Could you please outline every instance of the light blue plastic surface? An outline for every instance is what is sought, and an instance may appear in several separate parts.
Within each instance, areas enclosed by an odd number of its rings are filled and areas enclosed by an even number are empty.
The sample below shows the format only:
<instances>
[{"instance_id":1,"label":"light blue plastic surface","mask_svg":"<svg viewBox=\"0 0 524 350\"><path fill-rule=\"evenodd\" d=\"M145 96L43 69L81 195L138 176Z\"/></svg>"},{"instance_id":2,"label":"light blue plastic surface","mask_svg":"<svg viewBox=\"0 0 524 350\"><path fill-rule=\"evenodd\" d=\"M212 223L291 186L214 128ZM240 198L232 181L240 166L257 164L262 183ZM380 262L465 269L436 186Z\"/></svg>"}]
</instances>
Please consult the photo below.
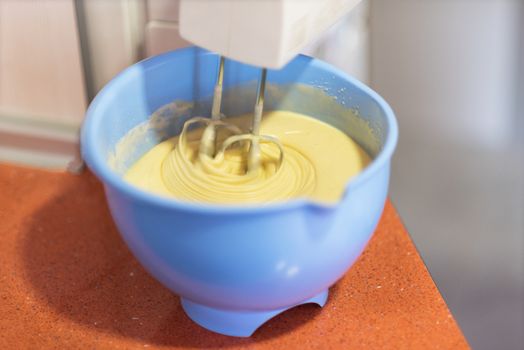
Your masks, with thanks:
<instances>
[{"instance_id":1,"label":"light blue plastic surface","mask_svg":"<svg viewBox=\"0 0 524 350\"><path fill-rule=\"evenodd\" d=\"M260 206L224 206L186 203L144 192L127 183L108 164L108 158L117 143L131 128L144 121L158 108L174 100L199 100L212 95L218 60L216 55L194 47L163 54L135 64L113 79L97 96L90 106L82 130L82 154L89 167L104 184L110 210L123 238L135 256L149 272L171 290L182 297L184 309L200 325L220 333L247 337L269 318L295 305L312 301L323 305L322 296L327 297L327 291L351 266L367 244L381 216L387 195L391 159L398 137L397 125L393 112L383 99L366 86L323 62L301 55L281 70L269 72L268 79L271 84L301 83L321 88L347 107L357 107L360 117L366 119L377 135L379 148L371 165L349 183L342 199L337 205L325 205L299 199L279 204ZM258 77L259 69L228 60L225 79L226 88L253 81ZM136 159L161 139L144 143L136 152ZM372 143L353 135L364 148L373 151ZM232 112L252 112L235 110L235 106L225 106L223 111L230 116ZM285 101L273 101L273 108L285 105ZM296 106L297 112L307 112Z\"/></svg>"},{"instance_id":2,"label":"light blue plastic surface","mask_svg":"<svg viewBox=\"0 0 524 350\"><path fill-rule=\"evenodd\" d=\"M308 300L284 308L268 311L249 311L245 312L239 311L226 311L208 307L203 305L194 303L188 300L182 298L181 302L183 308L186 313L193 321L206 328L222 334L240 337L246 337L251 336L256 329L273 317L289 309L301 304L314 303L322 307L325 305L328 297L328 292L327 290Z\"/></svg>"}]
</instances>

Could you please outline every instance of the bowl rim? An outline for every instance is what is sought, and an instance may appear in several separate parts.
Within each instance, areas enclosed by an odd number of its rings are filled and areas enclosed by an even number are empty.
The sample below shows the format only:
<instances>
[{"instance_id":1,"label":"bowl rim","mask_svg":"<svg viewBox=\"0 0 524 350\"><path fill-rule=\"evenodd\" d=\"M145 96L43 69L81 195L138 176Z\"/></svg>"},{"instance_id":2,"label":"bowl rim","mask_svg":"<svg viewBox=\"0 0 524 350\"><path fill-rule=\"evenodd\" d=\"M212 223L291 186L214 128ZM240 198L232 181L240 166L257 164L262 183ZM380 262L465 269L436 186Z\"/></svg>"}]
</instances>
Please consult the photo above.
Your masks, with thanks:
<instances>
[{"instance_id":1,"label":"bowl rim","mask_svg":"<svg viewBox=\"0 0 524 350\"><path fill-rule=\"evenodd\" d=\"M102 114L97 111L111 102L114 91L146 63L150 65L163 64L173 56L186 55L195 55L194 51L196 47L192 46L168 52L145 59L126 68L107 83L98 93L88 107L81 129L81 151L82 157L92 171L104 185L117 189L120 193L137 200L159 207L181 211L206 214L244 214L280 212L305 207L322 210L334 210L342 203L352 189L364 183L383 168L390 161L398 141L398 124L393 111L389 105L379 94L363 83L325 62L315 58L301 54L296 57L291 61L301 61L347 81L373 99L385 115L388 129L384 145L377 155L365 169L346 183L343 193L339 200L333 203L325 203L302 197L292 199L288 201L265 204L228 204L198 203L182 201L145 191L127 182L108 165L104 156L96 151L97 134L96 129L101 120ZM217 55L200 48L196 55Z\"/></svg>"}]
</instances>

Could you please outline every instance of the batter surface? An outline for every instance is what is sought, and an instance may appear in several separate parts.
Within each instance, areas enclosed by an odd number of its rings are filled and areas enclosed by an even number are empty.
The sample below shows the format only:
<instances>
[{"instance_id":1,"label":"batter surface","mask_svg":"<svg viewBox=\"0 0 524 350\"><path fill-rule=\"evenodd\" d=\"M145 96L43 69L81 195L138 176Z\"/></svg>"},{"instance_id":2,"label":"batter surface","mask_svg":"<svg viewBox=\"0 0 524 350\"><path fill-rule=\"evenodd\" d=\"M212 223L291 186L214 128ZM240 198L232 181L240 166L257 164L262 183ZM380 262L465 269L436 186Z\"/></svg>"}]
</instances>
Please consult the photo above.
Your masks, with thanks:
<instances>
[{"instance_id":1,"label":"batter surface","mask_svg":"<svg viewBox=\"0 0 524 350\"><path fill-rule=\"evenodd\" d=\"M155 146L137 161L125 174L126 180L142 189L161 195L187 201L229 204L240 203L267 203L284 201L292 198L305 197L321 202L335 202L339 200L349 179L355 176L369 164L371 158L351 138L333 126L308 116L286 111L273 111L265 114L261 124L261 134L272 135L279 138L285 149L283 164L277 169L278 148L271 144L261 144L263 153L260 171L245 174L246 152L239 149L228 150L223 159L198 158L199 132L191 132L185 147L179 147L178 137L171 138ZM253 115L247 115L226 120L237 125L246 131Z\"/></svg>"}]
</instances>

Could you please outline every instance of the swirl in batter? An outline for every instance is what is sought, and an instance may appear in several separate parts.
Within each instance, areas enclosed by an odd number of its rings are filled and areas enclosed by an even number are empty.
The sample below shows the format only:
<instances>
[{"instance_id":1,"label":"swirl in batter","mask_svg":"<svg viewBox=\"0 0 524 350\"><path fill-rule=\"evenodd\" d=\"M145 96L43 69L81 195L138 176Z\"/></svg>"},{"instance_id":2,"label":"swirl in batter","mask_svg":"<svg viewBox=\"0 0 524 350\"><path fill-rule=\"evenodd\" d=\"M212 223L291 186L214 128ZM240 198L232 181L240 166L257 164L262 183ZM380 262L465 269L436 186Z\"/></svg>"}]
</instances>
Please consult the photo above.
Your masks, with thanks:
<instances>
[{"instance_id":1,"label":"swirl in batter","mask_svg":"<svg viewBox=\"0 0 524 350\"><path fill-rule=\"evenodd\" d=\"M145 190L186 201L225 204L282 202L294 198L306 197L321 202L335 202L339 200L349 179L356 175L370 162L370 158L351 138L331 125L307 116L287 111L272 111L264 116L261 126L261 134L276 136L284 146L284 158L281 166L277 168L278 148L271 144L261 144L262 156L260 170L246 173L246 151L235 147L227 151L222 159L205 158L198 157L199 133L194 131L188 138L188 143L179 147L178 136L165 141L152 148L129 169L125 176L126 180ZM245 130L251 119L251 115L226 119Z\"/></svg>"}]
</instances>

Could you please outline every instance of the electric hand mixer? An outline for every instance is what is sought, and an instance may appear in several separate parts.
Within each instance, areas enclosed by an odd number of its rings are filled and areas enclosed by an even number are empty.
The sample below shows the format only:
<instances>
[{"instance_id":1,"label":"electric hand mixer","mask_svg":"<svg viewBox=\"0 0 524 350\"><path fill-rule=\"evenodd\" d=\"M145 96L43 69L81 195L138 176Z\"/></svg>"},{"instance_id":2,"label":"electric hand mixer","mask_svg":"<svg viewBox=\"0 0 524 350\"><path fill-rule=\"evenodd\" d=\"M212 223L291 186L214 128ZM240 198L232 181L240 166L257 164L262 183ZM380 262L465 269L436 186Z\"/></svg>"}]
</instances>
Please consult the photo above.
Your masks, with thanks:
<instances>
[{"instance_id":1,"label":"electric hand mixer","mask_svg":"<svg viewBox=\"0 0 524 350\"><path fill-rule=\"evenodd\" d=\"M298 53L303 47L329 27L348 11L358 4L361 0L273 0L269 1L259 0L242 1L234 0L202 0L198 1L180 0L180 32L181 36L197 45L221 54L211 113L211 118L196 117L187 121L183 128L179 142L179 147L184 147L185 135L191 125L202 124L207 125L201 138L198 156L208 158L223 159L225 150L238 143L250 142L247 160L247 172L255 172L260 166L261 151L260 143L271 143L278 147L280 155L277 168L282 163L284 155L283 147L278 139L269 135L258 135L263 112L264 96L267 72L267 68L280 68ZM220 110L222 96L225 56L249 64L262 67L257 90L251 133L244 134L235 126L222 121ZM217 150L217 128L226 128L232 135L223 142Z\"/></svg>"}]
</instances>

